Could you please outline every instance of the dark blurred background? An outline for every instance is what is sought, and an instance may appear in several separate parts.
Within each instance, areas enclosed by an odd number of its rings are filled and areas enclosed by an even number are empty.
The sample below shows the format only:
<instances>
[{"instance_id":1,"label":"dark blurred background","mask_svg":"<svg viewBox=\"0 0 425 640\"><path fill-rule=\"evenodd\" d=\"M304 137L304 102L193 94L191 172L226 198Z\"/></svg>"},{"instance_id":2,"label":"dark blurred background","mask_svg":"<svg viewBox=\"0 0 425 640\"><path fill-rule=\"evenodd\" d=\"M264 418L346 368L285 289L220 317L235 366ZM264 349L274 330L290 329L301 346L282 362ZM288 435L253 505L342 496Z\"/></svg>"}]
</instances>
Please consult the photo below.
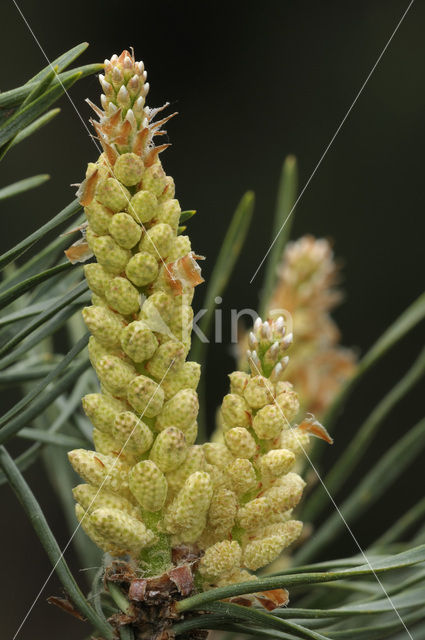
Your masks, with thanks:
<instances>
[{"instance_id":1,"label":"dark blurred background","mask_svg":"<svg viewBox=\"0 0 425 640\"><path fill-rule=\"evenodd\" d=\"M202 271L208 277L235 206L245 190L252 189L257 193L254 224L222 303L223 316L228 318L230 308L256 307L263 270L249 283L271 240L271 224L282 161L289 152L297 155L303 187L408 4L407 0L326 2L230 0L226 3L165 1L161 3L75 0L71 3L19 1L19 5L50 60L81 41L88 40L91 46L77 64L99 61L132 46L146 65L151 86L149 105L158 106L168 100L180 115L167 126L173 147L161 158L168 173L174 176L182 208L198 209L189 229L195 251L208 256ZM336 255L344 260L345 303L335 312L346 345L356 347L361 355L424 288L423 160L425 145L424 113L425 109L424 3L415 2L299 204L293 225L292 238L308 232L333 239ZM38 173L51 173L50 183L2 205L2 252L44 222L74 198L70 183L80 182L87 162L96 158L96 150L72 105L63 97L61 114L46 128L11 152L2 164L1 185ZM11 489L2 486L2 638L11 638L51 568ZM334 448L328 451L324 467L332 462L374 405L404 372L423 344L423 327L416 330L365 379L341 418ZM24 82L47 63L12 2L5 2L0 11L3 30L1 89L6 90ZM363 546L422 494L424 458L416 464L364 521L352 528ZM84 638L83 626L47 605L44 598L61 590L53 577L18 637L23 640ZM419 388L395 410L353 478L352 486L394 440L423 416L422 395ZM227 343L210 348L207 374L210 419L227 385L225 376L234 366ZM69 535L40 465L26 474L62 547ZM100 99L97 79L93 76L78 83L70 93L85 123L91 114L83 98ZM334 549L335 555L357 551L348 533ZM75 571L79 568L71 548L66 556ZM195 300L201 305L201 287Z\"/></svg>"}]
</instances>

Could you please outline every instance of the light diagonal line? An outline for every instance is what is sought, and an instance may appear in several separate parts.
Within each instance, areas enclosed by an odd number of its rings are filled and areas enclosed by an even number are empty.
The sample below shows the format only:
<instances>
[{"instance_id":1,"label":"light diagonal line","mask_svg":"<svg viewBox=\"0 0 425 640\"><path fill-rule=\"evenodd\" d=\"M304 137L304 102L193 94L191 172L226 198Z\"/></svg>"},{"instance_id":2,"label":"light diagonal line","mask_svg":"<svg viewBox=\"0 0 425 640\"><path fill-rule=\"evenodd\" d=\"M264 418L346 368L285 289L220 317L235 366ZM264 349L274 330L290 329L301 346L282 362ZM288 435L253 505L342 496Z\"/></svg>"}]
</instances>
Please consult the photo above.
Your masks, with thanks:
<instances>
[{"instance_id":1,"label":"light diagonal line","mask_svg":"<svg viewBox=\"0 0 425 640\"><path fill-rule=\"evenodd\" d=\"M138 417L137 421L115 460L99 487L96 493L76 527L68 541L62 550L58 559L51 570L31 605L14 635L12 640L16 639L21 630L36 604L49 581L53 575L58 565L63 558L74 537L80 528L85 518L111 474L130 440L135 430L139 424L150 404L156 395L170 369L175 361L175 357L171 362L154 392L150 397L148 402L144 410Z\"/></svg>"},{"instance_id":2,"label":"light diagonal line","mask_svg":"<svg viewBox=\"0 0 425 640\"><path fill-rule=\"evenodd\" d=\"M94 144L99 153L103 151L94 138L91 133L84 119L80 113L67 90L64 86L60 78L43 48L30 25L16 1L17 0L12 0L12 1L26 26L43 55L52 71L53 71L58 81L67 97L70 102L87 133Z\"/></svg>"},{"instance_id":3,"label":"light diagonal line","mask_svg":"<svg viewBox=\"0 0 425 640\"><path fill-rule=\"evenodd\" d=\"M293 432L299 445L317 477L320 483L331 501L333 506L337 512L354 542L381 588L383 592L400 621L410 639L414 640L392 599L370 562L339 507L327 487L319 472L310 457L307 451L303 445L295 430ZM264 378L266 386L273 399L273 403L278 409L285 421L288 428L292 428L280 405L277 403L273 388L270 384L269 380L263 376L254 360L250 358L249 360L250 366L255 368L257 374Z\"/></svg>"},{"instance_id":4,"label":"light diagonal line","mask_svg":"<svg viewBox=\"0 0 425 640\"><path fill-rule=\"evenodd\" d=\"M89 137L97 149L98 153L102 153L103 149L99 146L75 104L66 88L64 86L59 76L56 72L51 62L22 11L15 0L12 1L32 36L58 81L81 122ZM147 236L169 276L175 282L175 277L168 267L161 255L156 245L149 234ZM113 169L105 153L104 155L104 159L112 175L114 175ZM130 205L130 201L121 183L117 181L126 199L128 205ZM146 228L138 216L137 217L146 236Z\"/></svg>"},{"instance_id":5,"label":"light diagonal line","mask_svg":"<svg viewBox=\"0 0 425 640\"><path fill-rule=\"evenodd\" d=\"M309 185L343 126L357 102L359 98L394 37L414 2L414 0L411 0L377 59L360 88L347 112L341 121L335 132L301 191L292 207L273 240L262 259L255 272L251 278L250 283L251 284L264 263L270 252L295 209Z\"/></svg>"}]
</instances>

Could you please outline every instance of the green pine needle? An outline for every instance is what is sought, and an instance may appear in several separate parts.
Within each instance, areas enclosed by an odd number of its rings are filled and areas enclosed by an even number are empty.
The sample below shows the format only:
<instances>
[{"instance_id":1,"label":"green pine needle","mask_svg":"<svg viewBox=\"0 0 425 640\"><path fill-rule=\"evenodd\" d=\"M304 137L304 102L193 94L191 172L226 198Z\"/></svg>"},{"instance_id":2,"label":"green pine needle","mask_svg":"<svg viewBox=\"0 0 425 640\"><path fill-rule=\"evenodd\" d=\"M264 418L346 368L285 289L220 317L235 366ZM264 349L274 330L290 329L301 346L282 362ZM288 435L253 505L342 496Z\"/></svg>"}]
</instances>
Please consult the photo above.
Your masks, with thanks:
<instances>
[{"instance_id":1,"label":"green pine needle","mask_svg":"<svg viewBox=\"0 0 425 640\"><path fill-rule=\"evenodd\" d=\"M19 257L28 249L39 240L46 236L49 232L62 224L81 210L81 206L77 200L75 200L66 207L50 220L24 239L14 247L9 250L0 257L0 269L2 269L11 262Z\"/></svg>"},{"instance_id":2,"label":"green pine needle","mask_svg":"<svg viewBox=\"0 0 425 640\"><path fill-rule=\"evenodd\" d=\"M371 566L363 564L357 567L335 571L304 573L283 574L276 576L269 576L259 577L254 586L252 581L217 588L197 594L179 602L176 609L181 612L199 608L209 603L226 598L230 598L245 594L252 593L253 587L258 591L280 588L288 588L294 585L308 585L333 581L360 576L368 576L405 568L425 561L425 544L396 555L389 556L371 563Z\"/></svg>"},{"instance_id":3,"label":"green pine needle","mask_svg":"<svg viewBox=\"0 0 425 640\"><path fill-rule=\"evenodd\" d=\"M0 201L20 194L26 191L37 187L41 185L47 181L51 177L47 174L41 174L28 178L24 179L7 186L0 189Z\"/></svg>"},{"instance_id":4,"label":"green pine needle","mask_svg":"<svg viewBox=\"0 0 425 640\"><path fill-rule=\"evenodd\" d=\"M45 550L61 582L72 601L83 616L87 618L93 626L109 640L113 640L113 633L111 628L95 611L86 599L77 584L48 525L40 506L25 480L4 447L0 448L0 465L7 477L11 487L17 496Z\"/></svg>"},{"instance_id":5,"label":"green pine needle","mask_svg":"<svg viewBox=\"0 0 425 640\"><path fill-rule=\"evenodd\" d=\"M298 174L297 161L295 157L291 155L285 158L282 169L278 190L276 207L272 234L273 244L267 259L265 276L260 298L259 309L259 314L261 318L266 318L270 302L277 278L277 268L282 258L282 254L289 239L294 213L293 208L296 201L298 185Z\"/></svg>"},{"instance_id":6,"label":"green pine needle","mask_svg":"<svg viewBox=\"0 0 425 640\"><path fill-rule=\"evenodd\" d=\"M356 369L354 374L343 387L330 406L322 420L328 430L331 431L337 418L340 413L345 402L364 375L374 366L418 324L425 318L425 293L419 296L394 322L378 339L361 360Z\"/></svg>"},{"instance_id":7,"label":"green pine needle","mask_svg":"<svg viewBox=\"0 0 425 640\"><path fill-rule=\"evenodd\" d=\"M246 238L253 214L255 201L253 192L249 191L244 194L235 211L227 231L208 283L203 303L203 307L206 311L198 324L201 331L208 339L216 303L215 298L222 295L227 285ZM198 438L201 443L206 440L205 390L205 376L201 379L198 391L200 402L200 413L198 419ZM190 357L194 362L205 363L207 347L206 343L202 342L199 338L194 336Z\"/></svg>"},{"instance_id":8,"label":"green pine needle","mask_svg":"<svg viewBox=\"0 0 425 640\"><path fill-rule=\"evenodd\" d=\"M410 369L397 383L394 387L381 401L375 408L365 422L358 430L338 459L334 466L324 479L324 483L331 495L335 495L349 477L356 465L360 461L378 430L395 407L417 383L425 373L425 350L424 348ZM303 515L307 520L314 521L329 503L327 495L317 487L303 506Z\"/></svg>"},{"instance_id":9,"label":"green pine needle","mask_svg":"<svg viewBox=\"0 0 425 640\"><path fill-rule=\"evenodd\" d=\"M390 448L358 484L347 499L343 503L340 510L350 527L356 519L373 505L385 491L389 487L402 475L405 470L422 451L425 447L425 418L411 429ZM337 511L335 510L295 555L295 562L305 562L313 558L336 538L338 534L345 530L346 525Z\"/></svg>"}]
</instances>

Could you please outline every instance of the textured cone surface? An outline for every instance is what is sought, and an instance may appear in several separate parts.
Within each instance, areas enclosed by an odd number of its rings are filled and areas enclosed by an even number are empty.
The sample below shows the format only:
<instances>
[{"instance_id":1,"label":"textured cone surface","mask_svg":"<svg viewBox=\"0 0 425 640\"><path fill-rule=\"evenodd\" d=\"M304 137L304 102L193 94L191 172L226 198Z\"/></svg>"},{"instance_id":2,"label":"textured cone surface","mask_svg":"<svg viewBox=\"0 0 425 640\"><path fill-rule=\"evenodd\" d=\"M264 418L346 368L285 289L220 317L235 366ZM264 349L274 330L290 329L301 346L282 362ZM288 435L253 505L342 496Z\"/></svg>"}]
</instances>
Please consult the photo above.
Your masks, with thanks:
<instances>
[{"instance_id":1,"label":"textured cone surface","mask_svg":"<svg viewBox=\"0 0 425 640\"><path fill-rule=\"evenodd\" d=\"M301 498L304 481L291 470L297 454L297 437L309 437L291 425L300 406L295 391L283 381L282 372L287 363L286 350L290 342L285 336L281 319L255 324L248 358L251 373L237 371L230 375L230 392L224 397L220 411L223 440L195 446L197 432L199 363L186 361L190 346L193 312L191 305L195 286L202 281L188 235L178 235L181 210L172 178L165 173L158 155L167 145L154 146L166 118L154 120L160 111L146 107L147 85L145 67L126 51L105 62L105 74L100 76L102 109L94 107L98 119L92 123L104 151L95 163L89 164L78 193L87 217L86 240L96 259L85 267L85 276L93 294L92 305L83 309L83 318L92 335L89 342L89 356L99 379L101 391L84 397L83 408L93 424L96 451L77 450L69 453L70 463L87 484L74 488L78 516L86 533L104 550L115 556L127 554L144 575L169 571L172 553L182 545L195 545L204 552L199 571L205 588L253 578L248 572L268 564L300 534L301 524L289 515Z\"/></svg>"}]
</instances>

